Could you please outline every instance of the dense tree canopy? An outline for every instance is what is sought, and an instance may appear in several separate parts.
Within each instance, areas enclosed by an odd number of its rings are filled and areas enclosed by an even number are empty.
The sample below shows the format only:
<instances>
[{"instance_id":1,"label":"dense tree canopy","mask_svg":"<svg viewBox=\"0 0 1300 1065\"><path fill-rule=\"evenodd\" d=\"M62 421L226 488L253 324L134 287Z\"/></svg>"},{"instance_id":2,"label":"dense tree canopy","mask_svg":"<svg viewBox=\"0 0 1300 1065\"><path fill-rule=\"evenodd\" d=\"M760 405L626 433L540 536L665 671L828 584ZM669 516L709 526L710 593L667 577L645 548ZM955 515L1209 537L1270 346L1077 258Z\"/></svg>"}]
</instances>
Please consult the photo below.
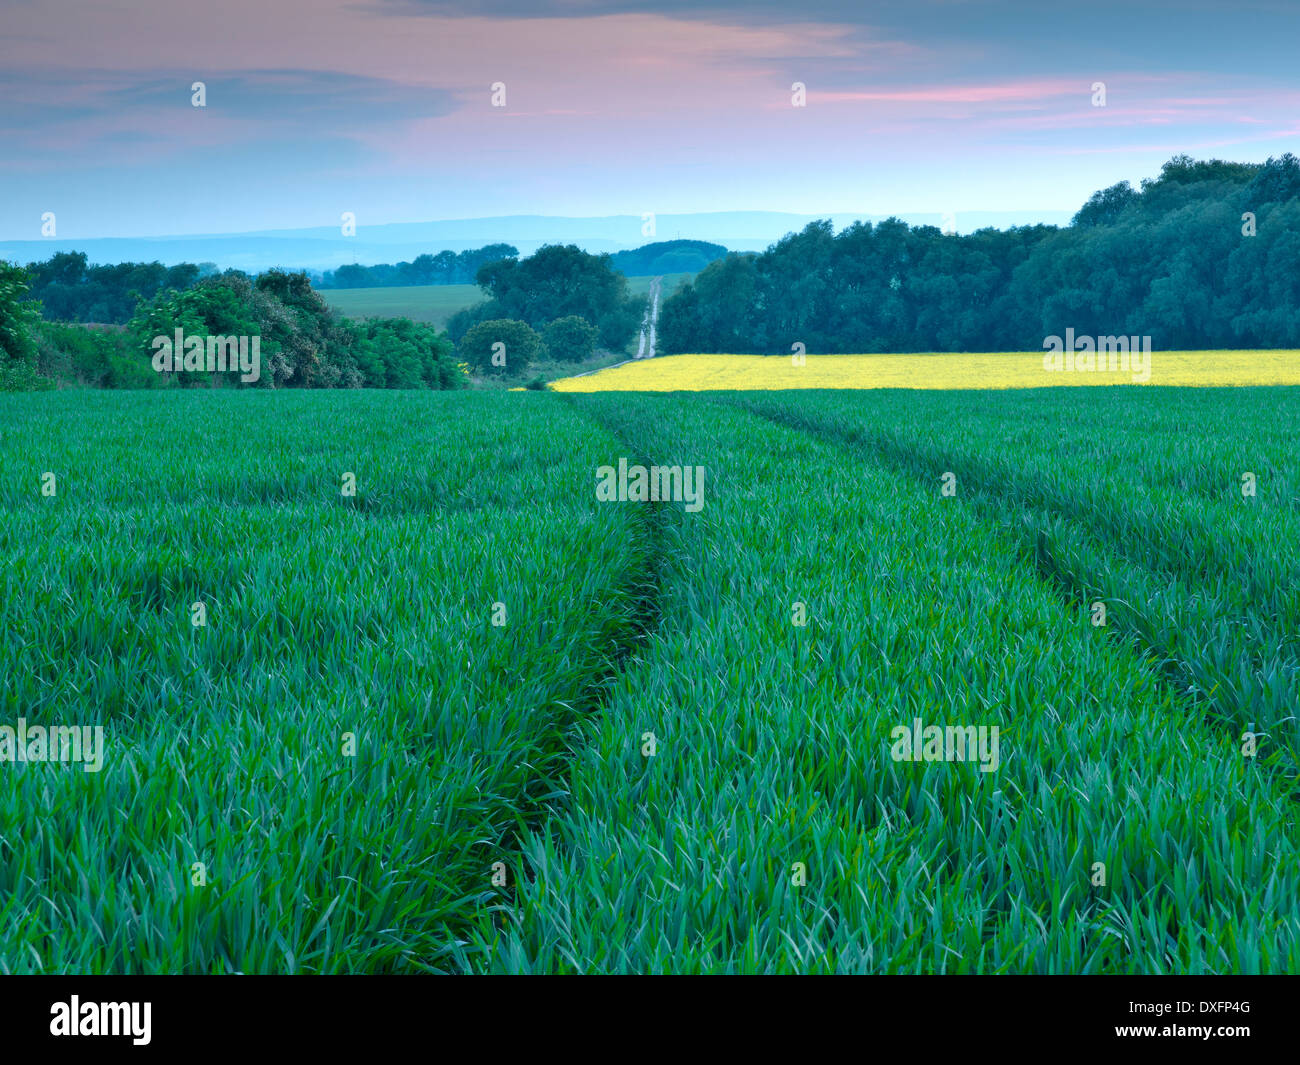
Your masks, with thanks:
<instances>
[{"instance_id":1,"label":"dense tree canopy","mask_svg":"<svg viewBox=\"0 0 1300 1065\"><path fill-rule=\"evenodd\" d=\"M628 295L626 277L611 268L609 255L592 255L573 245L546 245L530 257L520 260L509 258L483 265L475 278L488 298L478 305L455 314L448 324L448 332L458 342L478 322L509 319L524 321L535 330L543 330L550 322L569 316L581 317L596 328L601 345L615 350L624 346L637 330L645 301Z\"/></svg>"},{"instance_id":2,"label":"dense tree canopy","mask_svg":"<svg viewBox=\"0 0 1300 1065\"><path fill-rule=\"evenodd\" d=\"M1068 228L1033 226L946 236L932 226L911 227L896 219L856 224L835 235L829 222L817 222L756 254L733 254L709 266L663 304L659 334L660 350L786 354L797 341L813 352L1039 350L1046 336L1065 334L1150 336L1155 349L1300 347L1300 162L1289 154L1259 165L1175 157L1137 191L1124 182L1092 195Z\"/></svg>"},{"instance_id":3,"label":"dense tree canopy","mask_svg":"<svg viewBox=\"0 0 1300 1065\"><path fill-rule=\"evenodd\" d=\"M166 289L183 290L192 286L203 276L216 273L214 264L183 263L169 268L158 262L105 265L88 265L85 252L60 252L44 262L30 263L27 268L32 280L32 296L41 302L43 315L49 320L122 324L130 320L140 299L149 299Z\"/></svg>"},{"instance_id":4,"label":"dense tree canopy","mask_svg":"<svg viewBox=\"0 0 1300 1065\"><path fill-rule=\"evenodd\" d=\"M597 330L584 319L574 314L554 320L546 326L543 336L543 345L547 356L554 361L565 362L578 362L591 358L595 351L598 335Z\"/></svg>"},{"instance_id":5,"label":"dense tree canopy","mask_svg":"<svg viewBox=\"0 0 1300 1065\"><path fill-rule=\"evenodd\" d=\"M726 256L728 249L721 245L699 240L672 240L652 243L638 248L612 253L610 266L630 277L700 271L711 262Z\"/></svg>"},{"instance_id":6,"label":"dense tree canopy","mask_svg":"<svg viewBox=\"0 0 1300 1065\"><path fill-rule=\"evenodd\" d=\"M526 322L510 319L499 319L480 322L471 327L457 347L468 365L483 373L502 375L520 373L536 360L541 351L541 338Z\"/></svg>"}]
</instances>

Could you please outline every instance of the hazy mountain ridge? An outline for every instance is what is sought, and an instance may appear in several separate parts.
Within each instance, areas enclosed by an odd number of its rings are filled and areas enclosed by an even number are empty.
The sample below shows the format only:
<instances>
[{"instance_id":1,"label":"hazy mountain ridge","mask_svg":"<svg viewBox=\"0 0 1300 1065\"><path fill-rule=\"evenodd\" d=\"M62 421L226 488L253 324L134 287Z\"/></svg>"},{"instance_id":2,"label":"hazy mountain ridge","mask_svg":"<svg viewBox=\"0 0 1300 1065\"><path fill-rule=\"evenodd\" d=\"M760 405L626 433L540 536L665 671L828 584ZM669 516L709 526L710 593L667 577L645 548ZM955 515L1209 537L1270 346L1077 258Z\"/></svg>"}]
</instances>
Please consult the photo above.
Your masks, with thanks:
<instances>
[{"instance_id":1,"label":"hazy mountain ridge","mask_svg":"<svg viewBox=\"0 0 1300 1065\"><path fill-rule=\"evenodd\" d=\"M22 263L42 261L59 251L84 251L92 263L159 261L165 264L213 262L222 269L233 267L256 273L273 267L316 270L334 269L349 262L367 265L413 259L419 255L443 250L462 251L497 242L513 243L525 257L544 244L574 244L591 253L630 251L653 241L700 240L724 245L731 250L756 251L819 218L831 218L838 230L856 220L877 222L889 215L825 213L819 215L753 211L657 215L652 233L640 216L577 217L526 215L370 225L359 219L356 237L343 237L338 227L148 237L62 238L0 241L0 258ZM1063 211L969 212L946 216L939 213L897 213L908 224L944 226L952 221L961 234L989 226L1000 228L1038 223L1067 225L1071 214Z\"/></svg>"}]
</instances>

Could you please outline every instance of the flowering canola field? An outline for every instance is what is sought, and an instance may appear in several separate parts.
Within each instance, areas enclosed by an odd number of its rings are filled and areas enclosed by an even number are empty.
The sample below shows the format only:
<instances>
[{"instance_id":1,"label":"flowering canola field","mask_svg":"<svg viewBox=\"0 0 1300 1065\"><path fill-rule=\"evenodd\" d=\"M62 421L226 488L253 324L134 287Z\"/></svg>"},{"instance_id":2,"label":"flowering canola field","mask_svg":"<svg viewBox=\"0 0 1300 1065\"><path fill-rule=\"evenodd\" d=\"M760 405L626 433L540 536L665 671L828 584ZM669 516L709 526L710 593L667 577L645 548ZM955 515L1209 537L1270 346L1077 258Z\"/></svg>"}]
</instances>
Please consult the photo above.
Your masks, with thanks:
<instances>
[{"instance_id":1,"label":"flowering canola field","mask_svg":"<svg viewBox=\"0 0 1300 1065\"><path fill-rule=\"evenodd\" d=\"M634 361L582 376L558 380L550 387L561 392L826 389L992 389L1131 384L1171 386L1239 386L1300 384L1300 352L1293 350L1151 352L1142 373L1118 370L1050 370L1044 368L1044 352L1025 353L806 355L804 366L793 365L793 357L715 354L686 354Z\"/></svg>"}]
</instances>

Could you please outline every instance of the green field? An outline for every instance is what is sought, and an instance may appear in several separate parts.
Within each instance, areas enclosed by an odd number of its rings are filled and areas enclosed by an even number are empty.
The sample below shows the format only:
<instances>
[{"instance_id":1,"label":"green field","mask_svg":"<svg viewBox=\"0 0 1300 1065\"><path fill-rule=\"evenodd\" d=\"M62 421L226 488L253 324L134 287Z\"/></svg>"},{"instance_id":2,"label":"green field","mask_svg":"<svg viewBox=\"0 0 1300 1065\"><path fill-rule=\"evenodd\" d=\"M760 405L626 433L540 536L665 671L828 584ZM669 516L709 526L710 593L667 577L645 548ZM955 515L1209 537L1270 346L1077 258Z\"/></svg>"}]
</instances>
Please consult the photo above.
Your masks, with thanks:
<instances>
[{"instance_id":1,"label":"green field","mask_svg":"<svg viewBox=\"0 0 1300 1065\"><path fill-rule=\"evenodd\" d=\"M103 770L48 761L0 764L0 972L1293 972L1300 968L1300 471L1300 388L1076 389L988 392L545 393L71 392L0 396L0 631L5 725L103 725ZM630 463L704 468L703 506L598 500L598 467ZM996 736L996 746L925 760L900 758L895 731L916 722Z\"/></svg>"},{"instance_id":2,"label":"green field","mask_svg":"<svg viewBox=\"0 0 1300 1065\"><path fill-rule=\"evenodd\" d=\"M413 320L429 323L440 329L444 328L449 318L458 311L482 301L485 295L477 285L460 284L456 285L444 285L334 289L321 289L320 294L327 303L349 317L407 317Z\"/></svg>"},{"instance_id":3,"label":"green field","mask_svg":"<svg viewBox=\"0 0 1300 1065\"><path fill-rule=\"evenodd\" d=\"M458 311L480 302L485 298L483 291L476 285L465 284L377 288L323 289L319 292L328 304L350 317L405 317L432 324L439 329L444 328L449 318ZM647 276L628 278L628 292L633 295L646 296L653 278ZM669 274L663 276L663 292L665 297L671 294L680 282L692 278L692 274Z\"/></svg>"},{"instance_id":4,"label":"green field","mask_svg":"<svg viewBox=\"0 0 1300 1065\"><path fill-rule=\"evenodd\" d=\"M689 273L671 273L662 275L662 288L663 298L671 296L678 286L684 282L693 280L696 275ZM653 277L649 276L628 277L628 289L631 294L644 296L648 294Z\"/></svg>"}]
</instances>

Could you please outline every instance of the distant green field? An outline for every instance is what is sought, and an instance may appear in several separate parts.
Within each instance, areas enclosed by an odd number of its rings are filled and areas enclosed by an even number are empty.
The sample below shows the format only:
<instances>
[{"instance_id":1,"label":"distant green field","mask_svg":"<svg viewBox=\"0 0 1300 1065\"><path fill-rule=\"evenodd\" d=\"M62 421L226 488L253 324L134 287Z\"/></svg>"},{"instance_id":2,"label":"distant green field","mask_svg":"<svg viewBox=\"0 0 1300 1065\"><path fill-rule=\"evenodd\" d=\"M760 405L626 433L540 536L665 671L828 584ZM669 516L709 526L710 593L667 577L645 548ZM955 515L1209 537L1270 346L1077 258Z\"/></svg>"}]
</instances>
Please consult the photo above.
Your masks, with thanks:
<instances>
[{"instance_id":1,"label":"distant green field","mask_svg":"<svg viewBox=\"0 0 1300 1065\"><path fill-rule=\"evenodd\" d=\"M483 299L483 292L474 284L376 288L328 289L320 291L327 303L351 317L407 317L417 321L430 323L441 329L454 313Z\"/></svg>"},{"instance_id":2,"label":"distant green field","mask_svg":"<svg viewBox=\"0 0 1300 1065\"><path fill-rule=\"evenodd\" d=\"M375 288L329 289L320 291L327 303L351 317L407 317L442 329L453 314L482 300L484 294L475 284ZM694 277L690 273L663 274L663 294L670 295L680 282ZM649 292L652 276L629 277L629 292L643 296Z\"/></svg>"},{"instance_id":3,"label":"distant green field","mask_svg":"<svg viewBox=\"0 0 1300 1065\"><path fill-rule=\"evenodd\" d=\"M662 275L663 281L662 290L665 297L672 294L681 282L691 280L696 275L689 273L673 273ZM630 293L638 295L648 295L650 284L654 277L648 276L628 277Z\"/></svg>"}]
</instances>

